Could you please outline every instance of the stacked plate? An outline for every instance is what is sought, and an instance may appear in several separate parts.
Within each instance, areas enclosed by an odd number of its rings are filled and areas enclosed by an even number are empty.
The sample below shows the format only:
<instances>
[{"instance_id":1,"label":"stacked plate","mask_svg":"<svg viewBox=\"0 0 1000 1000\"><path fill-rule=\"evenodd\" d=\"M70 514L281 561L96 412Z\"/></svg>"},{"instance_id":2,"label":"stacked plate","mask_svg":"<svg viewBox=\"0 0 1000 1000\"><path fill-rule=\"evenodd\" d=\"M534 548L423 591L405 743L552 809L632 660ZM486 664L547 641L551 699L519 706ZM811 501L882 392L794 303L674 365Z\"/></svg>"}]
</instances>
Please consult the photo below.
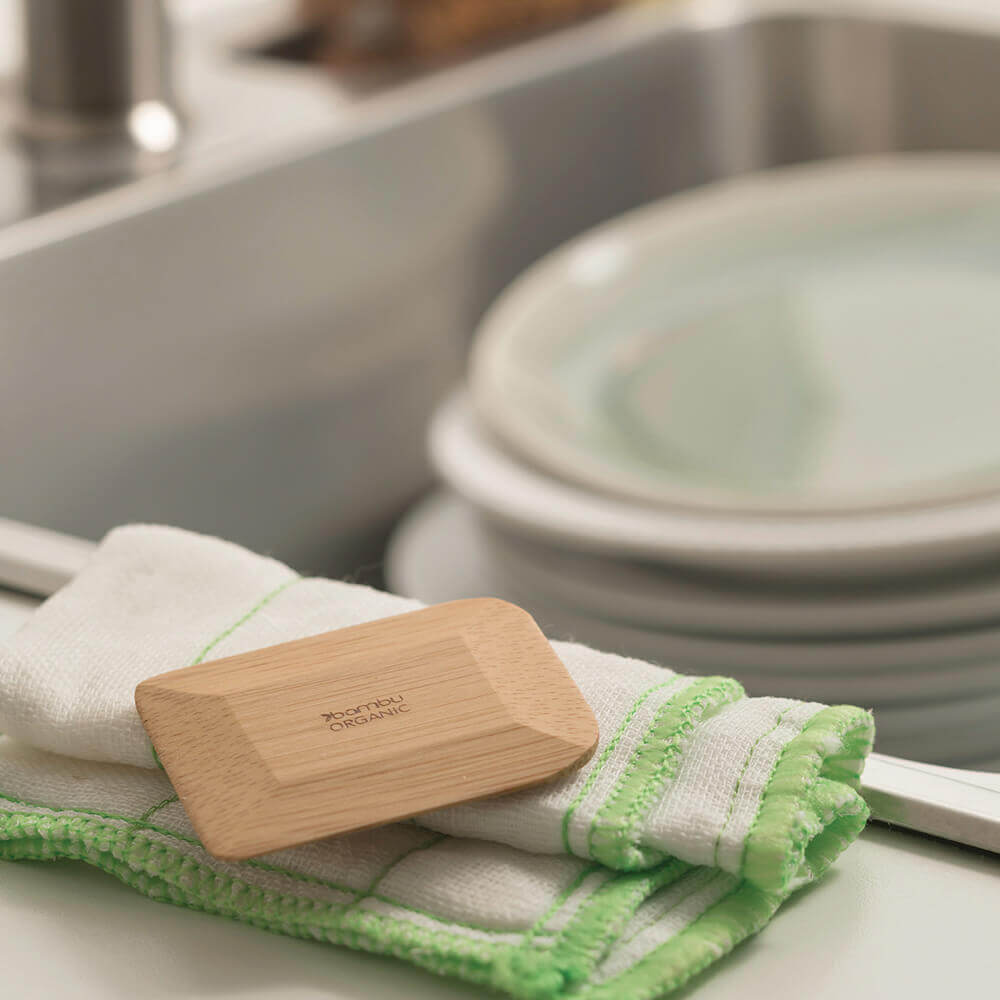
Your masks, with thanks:
<instances>
[{"instance_id":1,"label":"stacked plate","mask_svg":"<svg viewBox=\"0 0 1000 1000\"><path fill-rule=\"evenodd\" d=\"M891 753L978 766L1000 757L1000 330L1000 162L990 157L901 157L779 171L675 197L617 220L559 250L513 284L486 318L474 349L468 388L443 406L431 431L431 454L454 495L434 500L410 516L390 552L390 583L427 601L490 592L528 606L550 631L692 671L736 675L751 692L864 703L877 709L880 748Z\"/></svg>"}]
</instances>

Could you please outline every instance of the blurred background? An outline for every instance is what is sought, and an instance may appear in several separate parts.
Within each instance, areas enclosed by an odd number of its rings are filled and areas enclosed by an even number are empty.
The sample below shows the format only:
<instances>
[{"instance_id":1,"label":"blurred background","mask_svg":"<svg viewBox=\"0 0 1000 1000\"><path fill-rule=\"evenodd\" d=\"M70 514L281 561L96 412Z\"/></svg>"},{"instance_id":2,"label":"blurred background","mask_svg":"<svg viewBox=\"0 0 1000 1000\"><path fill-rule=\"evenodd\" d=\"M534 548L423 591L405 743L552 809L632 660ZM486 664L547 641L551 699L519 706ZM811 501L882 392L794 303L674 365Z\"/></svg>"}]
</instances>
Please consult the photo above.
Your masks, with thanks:
<instances>
[{"instance_id":1,"label":"blurred background","mask_svg":"<svg viewBox=\"0 0 1000 1000\"><path fill-rule=\"evenodd\" d=\"M528 607L547 631L692 672L736 675L751 692L875 706L881 750L938 762L1000 769L1000 192L1000 12L991 0L865 0L787 3L673 0L0 0L0 518L91 542L123 521L161 521L226 537L312 572L363 580L430 601L492 593ZM57 535L19 533L7 567L38 561ZM46 587L8 568L7 588L41 593ZM89 548L72 541L63 567Z\"/></svg>"}]
</instances>

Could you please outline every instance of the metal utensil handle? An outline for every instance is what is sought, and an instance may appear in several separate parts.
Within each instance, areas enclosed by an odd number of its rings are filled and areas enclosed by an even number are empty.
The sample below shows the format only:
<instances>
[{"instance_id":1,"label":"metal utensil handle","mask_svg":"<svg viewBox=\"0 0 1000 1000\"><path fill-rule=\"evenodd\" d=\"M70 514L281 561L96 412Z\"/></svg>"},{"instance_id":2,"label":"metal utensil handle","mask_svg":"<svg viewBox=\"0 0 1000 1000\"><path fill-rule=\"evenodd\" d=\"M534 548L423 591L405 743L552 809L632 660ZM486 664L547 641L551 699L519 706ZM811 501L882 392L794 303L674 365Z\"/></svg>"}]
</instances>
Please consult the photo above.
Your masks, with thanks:
<instances>
[{"instance_id":1,"label":"metal utensil handle","mask_svg":"<svg viewBox=\"0 0 1000 1000\"><path fill-rule=\"evenodd\" d=\"M45 598L69 581L80 570L95 548L94 543L71 536L9 520L0 518L0 587L8 587Z\"/></svg>"}]
</instances>

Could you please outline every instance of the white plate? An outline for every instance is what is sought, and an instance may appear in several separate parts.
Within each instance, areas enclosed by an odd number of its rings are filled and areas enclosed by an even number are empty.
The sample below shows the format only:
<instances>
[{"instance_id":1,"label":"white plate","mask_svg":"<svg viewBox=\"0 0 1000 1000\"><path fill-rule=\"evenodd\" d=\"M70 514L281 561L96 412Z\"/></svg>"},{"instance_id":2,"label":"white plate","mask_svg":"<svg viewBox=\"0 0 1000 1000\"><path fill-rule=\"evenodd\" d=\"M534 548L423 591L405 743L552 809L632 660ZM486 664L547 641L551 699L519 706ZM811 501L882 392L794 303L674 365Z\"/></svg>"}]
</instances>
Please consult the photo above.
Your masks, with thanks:
<instances>
[{"instance_id":1,"label":"white plate","mask_svg":"<svg viewBox=\"0 0 1000 1000\"><path fill-rule=\"evenodd\" d=\"M897 156L777 170L688 192L630 213L568 244L529 270L503 295L483 323L471 364L473 402L489 427L520 453L559 476L642 502L741 512L845 512L951 501L1000 490L1000 394L995 390L1000 354L1000 158L980 154Z\"/></svg>"},{"instance_id":2,"label":"white plate","mask_svg":"<svg viewBox=\"0 0 1000 1000\"><path fill-rule=\"evenodd\" d=\"M568 550L514 535L489 522L482 541L491 551L491 573L536 593L609 620L644 627L719 638L746 637L760 639L838 639L922 634L1000 624L1000 578L993 572L981 575L897 581L881 590L863 583L849 587L764 586L754 581L737 581L665 567Z\"/></svg>"},{"instance_id":3,"label":"white plate","mask_svg":"<svg viewBox=\"0 0 1000 1000\"><path fill-rule=\"evenodd\" d=\"M888 669L858 669L851 662L851 649L793 646L779 650L781 658L774 657L776 647L745 640L726 644L663 632L654 632L602 620L567 607L550 604L528 593L511 591L509 599L529 609L547 634L580 641L592 646L654 662L684 672L733 676L755 695L792 696L831 703L847 702L884 707L923 706L960 701L973 707L980 698L1000 698L1000 653L962 663L928 657L922 663L890 665ZM1000 713L1000 703L994 720L1000 752L1000 728L995 725Z\"/></svg>"},{"instance_id":4,"label":"white plate","mask_svg":"<svg viewBox=\"0 0 1000 1000\"><path fill-rule=\"evenodd\" d=\"M459 393L437 412L430 433L430 454L442 478L473 505L521 533L567 547L625 557L746 574L817 578L850 577L989 565L1000 552L1000 503L987 500L850 516L740 516L681 509L657 509L631 501L604 496L554 478L507 454L491 439L474 416L466 398Z\"/></svg>"},{"instance_id":5,"label":"white plate","mask_svg":"<svg viewBox=\"0 0 1000 1000\"><path fill-rule=\"evenodd\" d=\"M774 642L746 639L714 639L623 624L533 589L529 583L499 564L498 549L485 526L468 506L451 495L431 497L408 515L393 538L387 554L387 575L391 589L431 604L468 596L496 596L528 607L550 635L577 639L598 647L637 656L680 669L728 673L755 687L759 693L782 694L794 683L800 696L830 701L853 698L867 703L916 702L929 698L947 700L1000 691L1000 628L935 636L863 642L848 641Z\"/></svg>"},{"instance_id":6,"label":"white plate","mask_svg":"<svg viewBox=\"0 0 1000 1000\"><path fill-rule=\"evenodd\" d=\"M824 594L804 588L766 589L745 584L743 588L671 570L559 549L504 532L455 494L439 494L411 510L389 550L387 560L389 578L406 592L420 586L430 604L452 599L458 586L486 588L490 594L515 599L529 593L537 600L566 606L607 621L659 631L721 639L826 641L878 636L896 639L997 624L1000 617L1000 581L991 575L975 584L956 580L947 585L842 591ZM434 549L446 535L462 560L441 559Z\"/></svg>"},{"instance_id":7,"label":"white plate","mask_svg":"<svg viewBox=\"0 0 1000 1000\"><path fill-rule=\"evenodd\" d=\"M412 507L399 522L386 547L384 567L387 588L390 592L418 599L427 604L435 604L468 597L498 597L505 600L514 600L505 585L501 583L493 569L481 524L468 505L451 494L440 492L430 495Z\"/></svg>"},{"instance_id":8,"label":"white plate","mask_svg":"<svg viewBox=\"0 0 1000 1000\"><path fill-rule=\"evenodd\" d=\"M1000 732L995 724L1000 715L999 667L973 664L972 672L985 668L989 690L974 696L962 695L964 667L919 673L933 688L914 690L906 676L869 674L837 676L807 674L764 674L731 670L753 695L797 696L831 703L857 701L875 707L879 730L878 745L884 751L941 763L963 764L996 758L1000 752ZM434 495L414 509L401 523L390 544L386 562L389 587L396 592L431 603L473 596L497 596L520 603L533 613L545 631L607 649L685 668L663 657L663 636L611 626L594 618L551 607L511 588L497 579L479 522L467 507L446 495ZM935 696L933 686L944 691Z\"/></svg>"}]
</instances>

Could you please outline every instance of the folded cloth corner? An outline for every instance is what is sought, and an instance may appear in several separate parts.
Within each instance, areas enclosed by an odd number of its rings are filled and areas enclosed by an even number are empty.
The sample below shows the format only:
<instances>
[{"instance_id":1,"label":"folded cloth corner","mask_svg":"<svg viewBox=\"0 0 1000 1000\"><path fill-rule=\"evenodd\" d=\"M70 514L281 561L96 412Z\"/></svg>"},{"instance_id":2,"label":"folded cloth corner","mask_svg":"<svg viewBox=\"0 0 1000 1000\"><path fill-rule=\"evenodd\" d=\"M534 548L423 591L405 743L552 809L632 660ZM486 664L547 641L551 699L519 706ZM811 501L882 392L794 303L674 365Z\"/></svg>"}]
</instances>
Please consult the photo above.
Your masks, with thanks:
<instances>
[{"instance_id":1,"label":"folded cloth corner","mask_svg":"<svg viewBox=\"0 0 1000 1000\"><path fill-rule=\"evenodd\" d=\"M152 898L234 917L267 929L404 958L419 966L528 998L584 997L647 998L671 991L762 927L792 890L819 877L863 828L868 814L858 783L874 734L869 712L788 699L747 697L735 680L719 677L695 677L569 643L552 643L600 722L598 750L582 768L537 788L424 814L414 821L326 840L238 864L219 861L205 853L154 754L133 706L133 689L143 679L168 670L417 609L419 604L357 585L298 576L282 564L223 541L167 527L134 525L112 531L79 576L42 605L0 651L0 819L0 858L73 858L96 865Z\"/></svg>"}]
</instances>

